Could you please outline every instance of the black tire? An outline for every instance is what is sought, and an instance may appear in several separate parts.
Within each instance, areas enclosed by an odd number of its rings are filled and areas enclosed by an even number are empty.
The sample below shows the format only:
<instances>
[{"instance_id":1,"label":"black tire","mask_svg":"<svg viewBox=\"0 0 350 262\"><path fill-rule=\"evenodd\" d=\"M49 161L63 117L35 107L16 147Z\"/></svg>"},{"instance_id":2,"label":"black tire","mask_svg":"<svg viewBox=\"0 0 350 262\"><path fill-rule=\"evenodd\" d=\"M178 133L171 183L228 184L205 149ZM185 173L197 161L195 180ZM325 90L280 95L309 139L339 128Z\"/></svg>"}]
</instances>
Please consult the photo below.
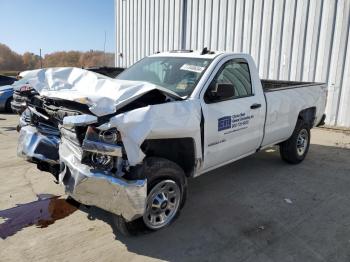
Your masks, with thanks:
<instances>
[{"instance_id":1,"label":"black tire","mask_svg":"<svg viewBox=\"0 0 350 262\"><path fill-rule=\"evenodd\" d=\"M147 193L149 194L154 187L159 183L166 180L171 180L175 182L180 189L181 195L180 199L180 203L175 215L172 220L168 224L161 228L157 229L152 229L147 227L142 217L139 218L133 221L128 222L121 216L113 215L113 223L114 229L122 234L127 236L159 230L171 224L178 216L181 209L184 205L186 200L187 192L187 179L184 172L182 168L175 163L166 159L157 157L152 157L145 159L143 170L144 174L147 179Z\"/></svg>"},{"instance_id":2,"label":"black tire","mask_svg":"<svg viewBox=\"0 0 350 262\"><path fill-rule=\"evenodd\" d=\"M12 97L10 98L6 101L5 108L6 112L11 112L12 113L13 112L11 106Z\"/></svg>"},{"instance_id":3,"label":"black tire","mask_svg":"<svg viewBox=\"0 0 350 262\"><path fill-rule=\"evenodd\" d=\"M280 154L282 159L288 163L293 164L297 164L303 161L307 154L309 149L311 135L310 137L310 129L309 125L302 120L298 119L295 129L293 132L292 136L287 140L280 144ZM300 144L298 144L298 138L303 135L307 136L307 140L308 141L304 142L304 146L300 146ZM299 149L303 148L303 150Z\"/></svg>"}]
</instances>

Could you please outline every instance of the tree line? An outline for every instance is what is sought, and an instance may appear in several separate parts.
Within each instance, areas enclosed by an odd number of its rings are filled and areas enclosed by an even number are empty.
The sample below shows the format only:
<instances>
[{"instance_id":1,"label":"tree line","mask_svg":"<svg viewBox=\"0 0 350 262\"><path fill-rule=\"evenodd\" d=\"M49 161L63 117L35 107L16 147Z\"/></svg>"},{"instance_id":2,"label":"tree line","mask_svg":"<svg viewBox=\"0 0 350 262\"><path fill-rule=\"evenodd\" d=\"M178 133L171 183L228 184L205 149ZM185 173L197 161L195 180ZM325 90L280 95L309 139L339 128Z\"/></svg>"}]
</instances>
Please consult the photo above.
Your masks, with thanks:
<instances>
[{"instance_id":1,"label":"tree line","mask_svg":"<svg viewBox=\"0 0 350 262\"><path fill-rule=\"evenodd\" d=\"M80 67L84 68L88 67L105 66L114 66L114 53L105 53L101 51L97 51L93 50L85 52L75 51L62 51L46 54L41 60L39 55L27 52L22 55L15 52L8 47L4 44L0 43L0 70L8 70L19 71L37 69L41 67Z\"/></svg>"}]
</instances>

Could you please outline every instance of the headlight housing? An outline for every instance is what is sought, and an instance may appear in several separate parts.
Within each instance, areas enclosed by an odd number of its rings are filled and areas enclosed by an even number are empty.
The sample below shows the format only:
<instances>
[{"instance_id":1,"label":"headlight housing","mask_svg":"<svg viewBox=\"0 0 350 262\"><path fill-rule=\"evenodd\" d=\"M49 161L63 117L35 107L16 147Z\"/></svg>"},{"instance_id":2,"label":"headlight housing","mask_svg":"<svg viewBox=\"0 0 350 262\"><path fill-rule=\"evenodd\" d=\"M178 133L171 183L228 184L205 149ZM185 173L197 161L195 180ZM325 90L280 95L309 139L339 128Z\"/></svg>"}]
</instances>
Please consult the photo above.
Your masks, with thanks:
<instances>
[{"instance_id":1,"label":"headlight housing","mask_svg":"<svg viewBox=\"0 0 350 262\"><path fill-rule=\"evenodd\" d=\"M113 145L118 144L120 141L121 143L121 137L119 132L116 128L112 128L107 130L98 130L98 129L91 126L89 126L87 130L85 139L91 140L93 141L105 143Z\"/></svg>"},{"instance_id":2,"label":"headlight housing","mask_svg":"<svg viewBox=\"0 0 350 262\"><path fill-rule=\"evenodd\" d=\"M113 128L111 129L100 131L99 136L100 141L103 142L110 144L115 144L117 143L119 139L118 134L119 133L116 128Z\"/></svg>"},{"instance_id":3,"label":"headlight housing","mask_svg":"<svg viewBox=\"0 0 350 262\"><path fill-rule=\"evenodd\" d=\"M120 135L116 128L112 128L107 130L100 130L92 126L88 126L85 137L83 141L82 148L83 150L82 163L93 167L97 169L113 172L117 170L121 170L120 161L123 155L123 148L122 150Z\"/></svg>"},{"instance_id":4,"label":"headlight housing","mask_svg":"<svg viewBox=\"0 0 350 262\"><path fill-rule=\"evenodd\" d=\"M19 88L20 93L21 92L27 92L33 90L33 87L27 84L22 86Z\"/></svg>"},{"instance_id":5,"label":"headlight housing","mask_svg":"<svg viewBox=\"0 0 350 262\"><path fill-rule=\"evenodd\" d=\"M91 162L92 166L98 169L101 169L109 171L113 168L114 161L112 156L105 155L100 153L92 153L91 156Z\"/></svg>"}]
</instances>

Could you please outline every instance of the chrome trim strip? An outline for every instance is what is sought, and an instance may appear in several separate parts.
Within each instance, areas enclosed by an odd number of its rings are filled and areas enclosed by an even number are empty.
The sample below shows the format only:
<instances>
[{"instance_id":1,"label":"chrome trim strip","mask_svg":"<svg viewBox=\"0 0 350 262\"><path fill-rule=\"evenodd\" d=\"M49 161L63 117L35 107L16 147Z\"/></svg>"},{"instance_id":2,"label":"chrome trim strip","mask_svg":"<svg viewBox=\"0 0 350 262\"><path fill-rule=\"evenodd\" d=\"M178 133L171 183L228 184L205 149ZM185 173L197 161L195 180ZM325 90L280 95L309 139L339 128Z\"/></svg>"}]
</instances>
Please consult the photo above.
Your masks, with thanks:
<instances>
[{"instance_id":1,"label":"chrome trim strip","mask_svg":"<svg viewBox=\"0 0 350 262\"><path fill-rule=\"evenodd\" d=\"M28 106L29 110L33 113L45 119L46 120L50 120L48 119L50 118L45 115L37 111L35 108Z\"/></svg>"},{"instance_id":2,"label":"chrome trim strip","mask_svg":"<svg viewBox=\"0 0 350 262\"><path fill-rule=\"evenodd\" d=\"M122 147L117 145L112 145L100 142L84 139L82 147L82 149L86 151L95 153L99 153L112 156L121 157L122 157Z\"/></svg>"},{"instance_id":3,"label":"chrome trim strip","mask_svg":"<svg viewBox=\"0 0 350 262\"><path fill-rule=\"evenodd\" d=\"M84 126L92 124L97 122L97 117L92 115L87 114L83 114L81 115L71 116L67 116L63 118L63 126L67 127Z\"/></svg>"}]
</instances>

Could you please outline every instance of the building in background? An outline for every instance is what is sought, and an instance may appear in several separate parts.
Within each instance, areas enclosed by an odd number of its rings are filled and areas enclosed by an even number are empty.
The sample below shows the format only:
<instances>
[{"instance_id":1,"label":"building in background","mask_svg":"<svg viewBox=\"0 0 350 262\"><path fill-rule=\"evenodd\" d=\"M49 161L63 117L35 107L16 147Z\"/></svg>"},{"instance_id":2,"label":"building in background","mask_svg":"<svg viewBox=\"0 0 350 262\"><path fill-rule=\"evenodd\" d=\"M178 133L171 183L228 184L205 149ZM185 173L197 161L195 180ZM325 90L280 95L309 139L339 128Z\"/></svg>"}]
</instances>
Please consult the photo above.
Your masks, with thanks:
<instances>
[{"instance_id":1,"label":"building in background","mask_svg":"<svg viewBox=\"0 0 350 262\"><path fill-rule=\"evenodd\" d=\"M261 78L267 78L285 80L327 82L329 88L326 112L328 125L350 127L350 43L349 39L350 21L350 0L345 0L115 0L116 16L116 66L127 67L145 56L158 52L177 49L201 49L206 46L211 50L222 50L248 53L253 56L259 69Z\"/></svg>"}]
</instances>

